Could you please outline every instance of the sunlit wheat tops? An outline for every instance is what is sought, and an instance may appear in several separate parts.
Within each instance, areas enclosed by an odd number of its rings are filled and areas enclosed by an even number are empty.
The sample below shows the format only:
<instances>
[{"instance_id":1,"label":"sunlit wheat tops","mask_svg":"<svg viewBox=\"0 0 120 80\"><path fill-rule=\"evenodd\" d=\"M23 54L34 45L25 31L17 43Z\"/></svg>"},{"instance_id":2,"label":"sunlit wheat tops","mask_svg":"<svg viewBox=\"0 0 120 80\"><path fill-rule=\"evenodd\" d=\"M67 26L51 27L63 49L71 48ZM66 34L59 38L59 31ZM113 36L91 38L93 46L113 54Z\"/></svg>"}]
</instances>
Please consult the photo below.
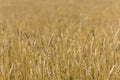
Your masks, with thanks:
<instances>
[{"instance_id":1,"label":"sunlit wheat tops","mask_svg":"<svg viewBox=\"0 0 120 80\"><path fill-rule=\"evenodd\" d=\"M67 1L63 0L43 0L45 1L39 0L0 0L0 80L120 80L120 9L120 1L118 0L115 1L111 0L90 0L92 1L86 0L71 0Z\"/></svg>"}]
</instances>

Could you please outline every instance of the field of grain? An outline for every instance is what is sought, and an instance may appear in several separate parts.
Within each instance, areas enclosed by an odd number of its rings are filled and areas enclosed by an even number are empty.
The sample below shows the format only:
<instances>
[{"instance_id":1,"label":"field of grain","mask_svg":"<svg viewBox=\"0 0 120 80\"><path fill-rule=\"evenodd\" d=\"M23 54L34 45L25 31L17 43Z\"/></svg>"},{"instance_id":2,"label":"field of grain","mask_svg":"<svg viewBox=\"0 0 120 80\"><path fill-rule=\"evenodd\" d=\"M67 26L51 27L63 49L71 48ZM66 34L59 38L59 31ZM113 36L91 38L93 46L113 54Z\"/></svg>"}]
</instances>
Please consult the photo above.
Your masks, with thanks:
<instances>
[{"instance_id":1,"label":"field of grain","mask_svg":"<svg viewBox=\"0 0 120 80\"><path fill-rule=\"evenodd\" d=\"M0 0L0 80L120 80L120 4L120 0Z\"/></svg>"}]
</instances>

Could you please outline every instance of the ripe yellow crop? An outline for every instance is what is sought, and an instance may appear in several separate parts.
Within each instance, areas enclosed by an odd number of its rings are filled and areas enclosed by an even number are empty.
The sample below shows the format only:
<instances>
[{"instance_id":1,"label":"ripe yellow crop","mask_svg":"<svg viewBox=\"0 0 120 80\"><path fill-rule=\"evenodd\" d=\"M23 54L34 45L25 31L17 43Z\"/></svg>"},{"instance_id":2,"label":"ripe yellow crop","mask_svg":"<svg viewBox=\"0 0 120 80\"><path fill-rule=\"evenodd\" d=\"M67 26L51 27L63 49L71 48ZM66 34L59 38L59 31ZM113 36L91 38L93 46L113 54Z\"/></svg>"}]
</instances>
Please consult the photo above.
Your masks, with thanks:
<instances>
[{"instance_id":1,"label":"ripe yellow crop","mask_svg":"<svg viewBox=\"0 0 120 80\"><path fill-rule=\"evenodd\" d=\"M68 1L62 0L8 0L0 0L0 80L120 80L120 9L119 0L114 1L112 0L70 0Z\"/></svg>"}]
</instances>

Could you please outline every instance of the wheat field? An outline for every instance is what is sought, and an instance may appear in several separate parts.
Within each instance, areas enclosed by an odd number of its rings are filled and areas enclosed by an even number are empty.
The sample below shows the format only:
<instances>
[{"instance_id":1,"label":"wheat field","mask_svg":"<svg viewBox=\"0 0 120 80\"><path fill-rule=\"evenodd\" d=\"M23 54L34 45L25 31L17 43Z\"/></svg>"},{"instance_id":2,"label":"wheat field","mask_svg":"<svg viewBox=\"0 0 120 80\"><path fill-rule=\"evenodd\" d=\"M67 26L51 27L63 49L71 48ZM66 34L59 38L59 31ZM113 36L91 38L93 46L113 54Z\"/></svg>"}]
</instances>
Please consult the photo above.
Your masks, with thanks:
<instances>
[{"instance_id":1,"label":"wheat field","mask_svg":"<svg viewBox=\"0 0 120 80\"><path fill-rule=\"evenodd\" d=\"M0 0L0 80L120 80L120 4L120 0Z\"/></svg>"}]
</instances>

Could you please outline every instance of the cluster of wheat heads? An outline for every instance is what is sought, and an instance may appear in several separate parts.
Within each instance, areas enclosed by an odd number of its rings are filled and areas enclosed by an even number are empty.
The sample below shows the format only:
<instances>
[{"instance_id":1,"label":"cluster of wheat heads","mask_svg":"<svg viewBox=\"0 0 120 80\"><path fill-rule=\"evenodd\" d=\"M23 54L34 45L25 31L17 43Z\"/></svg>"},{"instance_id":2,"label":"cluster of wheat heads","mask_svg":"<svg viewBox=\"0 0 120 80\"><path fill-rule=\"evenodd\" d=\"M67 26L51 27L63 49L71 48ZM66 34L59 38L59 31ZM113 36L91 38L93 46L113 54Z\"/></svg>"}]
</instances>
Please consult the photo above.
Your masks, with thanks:
<instances>
[{"instance_id":1,"label":"cluster of wheat heads","mask_svg":"<svg viewBox=\"0 0 120 80\"><path fill-rule=\"evenodd\" d=\"M38 0L34 1L30 0L0 0L0 80L120 80L120 25L119 20L120 16L119 11L120 6L118 5L119 1L103 0L102 1L94 0L89 1L87 0L72 0L68 1L60 0Z\"/></svg>"}]
</instances>

